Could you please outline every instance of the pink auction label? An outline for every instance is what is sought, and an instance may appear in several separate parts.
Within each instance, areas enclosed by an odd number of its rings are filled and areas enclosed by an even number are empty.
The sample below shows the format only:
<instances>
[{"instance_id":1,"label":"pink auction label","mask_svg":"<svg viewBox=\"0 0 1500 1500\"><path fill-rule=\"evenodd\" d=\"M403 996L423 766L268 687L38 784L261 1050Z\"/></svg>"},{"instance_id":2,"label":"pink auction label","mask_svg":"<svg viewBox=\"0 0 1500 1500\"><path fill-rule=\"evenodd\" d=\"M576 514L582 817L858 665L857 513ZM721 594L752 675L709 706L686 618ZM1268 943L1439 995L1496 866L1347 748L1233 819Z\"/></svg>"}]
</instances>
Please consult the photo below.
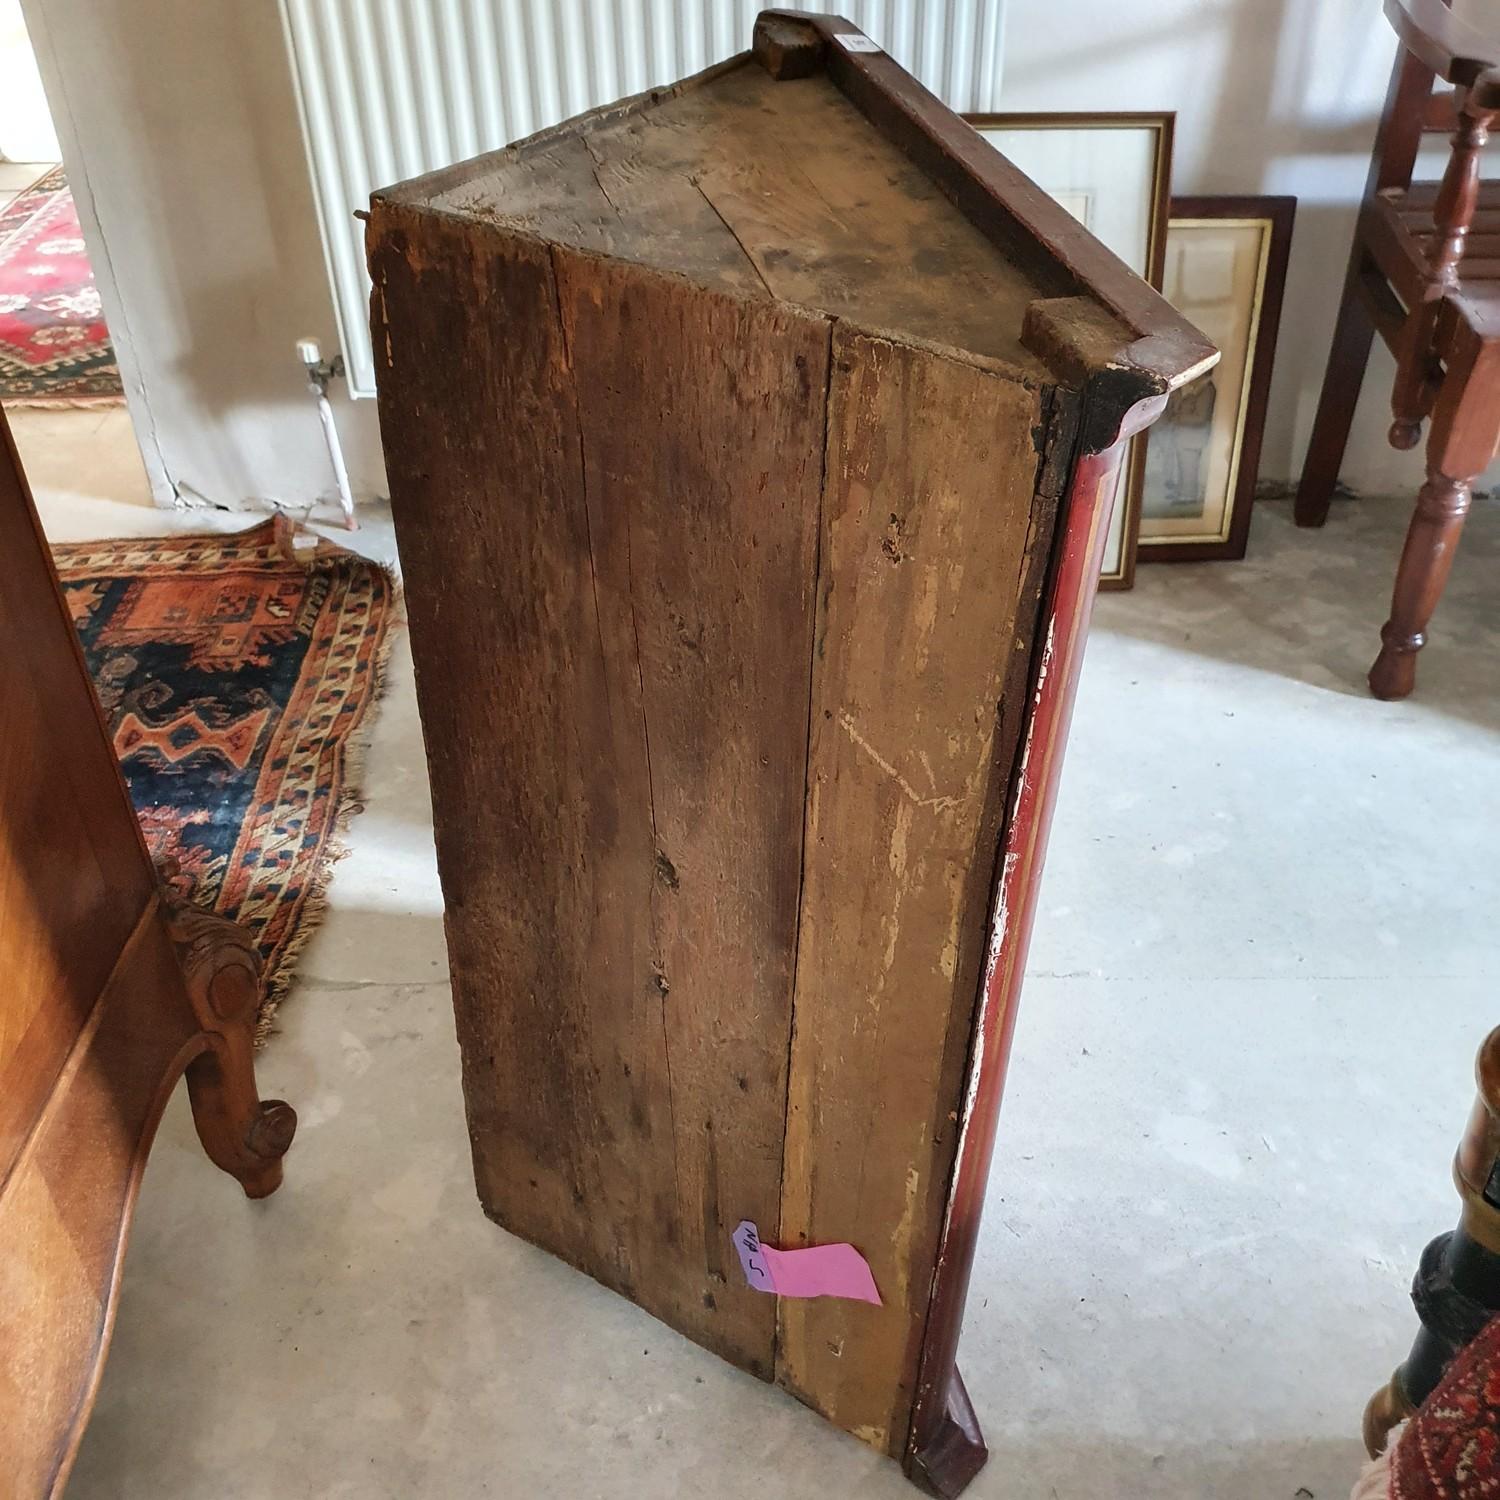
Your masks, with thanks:
<instances>
[{"instance_id":1,"label":"pink auction label","mask_svg":"<svg viewBox=\"0 0 1500 1500\"><path fill-rule=\"evenodd\" d=\"M778 1250L762 1245L754 1222L746 1220L737 1226L732 1236L747 1282L753 1289L782 1297L807 1298L829 1296L883 1305L870 1269L864 1257L848 1243L825 1244L794 1250Z\"/></svg>"}]
</instances>

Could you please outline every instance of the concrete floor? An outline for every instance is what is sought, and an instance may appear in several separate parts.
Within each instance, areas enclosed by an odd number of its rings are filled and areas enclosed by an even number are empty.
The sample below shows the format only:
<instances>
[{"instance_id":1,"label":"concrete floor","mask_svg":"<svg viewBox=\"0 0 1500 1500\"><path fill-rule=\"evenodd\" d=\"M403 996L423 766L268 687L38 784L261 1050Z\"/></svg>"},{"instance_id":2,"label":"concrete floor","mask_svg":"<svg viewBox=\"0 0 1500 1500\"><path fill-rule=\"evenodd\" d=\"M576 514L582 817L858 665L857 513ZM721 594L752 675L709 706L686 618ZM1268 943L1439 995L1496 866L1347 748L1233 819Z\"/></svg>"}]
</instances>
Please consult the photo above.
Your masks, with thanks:
<instances>
[{"instance_id":1,"label":"concrete floor","mask_svg":"<svg viewBox=\"0 0 1500 1500\"><path fill-rule=\"evenodd\" d=\"M1472 1054L1496 1016L1496 736L1500 729L1500 510L1486 504L1473 519L1413 702L1381 706L1361 686L1408 508L1407 501L1340 506L1323 534L1297 534L1282 504L1259 508L1246 564L1141 568L1135 593L1100 600L1061 795L961 1360L993 1453L973 1500L1344 1500L1359 1466L1360 1408L1405 1349L1415 1325L1405 1290L1422 1244L1456 1217L1448 1163L1470 1099ZM333 884L331 909L260 1066L263 1091L294 1101L302 1121L281 1194L252 1205L201 1156L181 1094L170 1109L145 1179L110 1357L69 1500L221 1500L629 1496L799 1500L909 1495L896 1467L481 1217L470 1178L410 659L402 638L373 736L363 812ZM15 426L55 537L242 525L245 518L151 511L123 413L18 414ZM357 545L391 558L389 518L371 512Z\"/></svg>"}]
</instances>

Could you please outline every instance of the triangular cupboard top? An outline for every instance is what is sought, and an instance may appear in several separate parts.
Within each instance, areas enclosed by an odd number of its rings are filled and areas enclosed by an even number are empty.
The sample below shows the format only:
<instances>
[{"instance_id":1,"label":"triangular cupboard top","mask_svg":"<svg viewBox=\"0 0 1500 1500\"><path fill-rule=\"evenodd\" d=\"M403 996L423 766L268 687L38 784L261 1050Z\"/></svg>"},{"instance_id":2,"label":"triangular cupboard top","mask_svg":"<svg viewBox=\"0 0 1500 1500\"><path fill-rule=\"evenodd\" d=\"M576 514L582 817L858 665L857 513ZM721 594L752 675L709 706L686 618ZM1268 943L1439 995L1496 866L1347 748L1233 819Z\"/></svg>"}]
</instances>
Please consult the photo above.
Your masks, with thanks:
<instances>
[{"instance_id":1,"label":"triangular cupboard top","mask_svg":"<svg viewBox=\"0 0 1500 1500\"><path fill-rule=\"evenodd\" d=\"M501 150L375 194L375 201L449 215L638 264L749 298L774 298L910 342L934 346L1038 380L1128 370L1132 400L1179 385L1213 363L1214 349L1156 293L849 23L836 18L767 11L758 21L752 50L680 83L591 112Z\"/></svg>"}]
</instances>

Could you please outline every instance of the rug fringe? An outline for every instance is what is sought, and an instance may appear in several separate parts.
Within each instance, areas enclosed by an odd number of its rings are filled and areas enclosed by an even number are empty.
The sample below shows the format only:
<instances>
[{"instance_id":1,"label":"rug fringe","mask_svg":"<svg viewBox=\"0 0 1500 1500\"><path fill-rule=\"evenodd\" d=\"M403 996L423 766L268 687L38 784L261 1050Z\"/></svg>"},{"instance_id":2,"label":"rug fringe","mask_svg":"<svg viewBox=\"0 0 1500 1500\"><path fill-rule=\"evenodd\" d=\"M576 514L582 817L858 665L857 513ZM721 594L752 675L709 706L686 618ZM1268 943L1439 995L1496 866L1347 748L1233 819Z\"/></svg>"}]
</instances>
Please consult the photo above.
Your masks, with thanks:
<instances>
[{"instance_id":1,"label":"rug fringe","mask_svg":"<svg viewBox=\"0 0 1500 1500\"><path fill-rule=\"evenodd\" d=\"M0 406L7 408L52 409L96 409L104 407L122 407L127 404L123 391L119 393L57 397L0 394Z\"/></svg>"},{"instance_id":2,"label":"rug fringe","mask_svg":"<svg viewBox=\"0 0 1500 1500\"><path fill-rule=\"evenodd\" d=\"M338 765L338 792L322 862L304 898L297 929L282 948L279 964L262 993L255 1031L255 1046L260 1049L280 1030L275 1023L279 1008L296 985L298 967L304 950L327 917L330 887L337 864L349 855L348 836L352 820L364 807L363 778L376 724L376 711L390 692L389 666L396 639L396 627L406 625L403 585L395 570L372 559L364 559L384 574L391 589L390 607L383 621L374 656L373 685L358 720L340 747Z\"/></svg>"}]
</instances>

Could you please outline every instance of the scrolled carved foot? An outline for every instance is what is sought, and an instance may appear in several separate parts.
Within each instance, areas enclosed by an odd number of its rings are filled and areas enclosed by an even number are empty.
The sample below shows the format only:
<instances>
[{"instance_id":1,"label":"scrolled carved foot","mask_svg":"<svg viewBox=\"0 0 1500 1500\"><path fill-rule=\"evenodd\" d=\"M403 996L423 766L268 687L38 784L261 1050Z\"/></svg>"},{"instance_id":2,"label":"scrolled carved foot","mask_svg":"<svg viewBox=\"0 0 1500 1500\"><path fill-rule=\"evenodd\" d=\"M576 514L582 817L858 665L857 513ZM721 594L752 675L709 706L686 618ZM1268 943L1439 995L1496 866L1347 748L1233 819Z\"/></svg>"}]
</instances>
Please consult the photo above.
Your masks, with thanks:
<instances>
[{"instance_id":1,"label":"scrolled carved foot","mask_svg":"<svg viewBox=\"0 0 1500 1500\"><path fill-rule=\"evenodd\" d=\"M244 929L222 917L176 902L168 910L169 931L176 947L186 994L208 1046L187 1067L187 1081L197 1132L210 1159L240 1182L248 1198L262 1198L277 1190L282 1180L282 1159L295 1134L297 1117L291 1106L282 1100L260 1100L254 1073L253 1033L259 996L260 960Z\"/></svg>"},{"instance_id":2,"label":"scrolled carved foot","mask_svg":"<svg viewBox=\"0 0 1500 1500\"><path fill-rule=\"evenodd\" d=\"M268 1100L261 1102L247 1132L245 1145L250 1158L234 1171L248 1198L256 1199L268 1196L280 1186L283 1178L282 1159L292 1143L297 1125L296 1111L283 1100Z\"/></svg>"},{"instance_id":3,"label":"scrolled carved foot","mask_svg":"<svg viewBox=\"0 0 1500 1500\"><path fill-rule=\"evenodd\" d=\"M1379 1457L1385 1450L1388 1436L1395 1427L1415 1414L1415 1410L1402 1389L1399 1368L1389 1382L1372 1396L1365 1410L1363 1420L1363 1438L1366 1450L1371 1460Z\"/></svg>"},{"instance_id":4,"label":"scrolled carved foot","mask_svg":"<svg viewBox=\"0 0 1500 1500\"><path fill-rule=\"evenodd\" d=\"M283 1100L260 1100L256 1095L251 1037L247 1028L239 1035L216 1035L215 1045L188 1064L187 1081L197 1134L211 1160L238 1180L249 1198L262 1198L274 1192L282 1182L282 1159L292 1142L298 1121L294 1109Z\"/></svg>"},{"instance_id":5,"label":"scrolled carved foot","mask_svg":"<svg viewBox=\"0 0 1500 1500\"><path fill-rule=\"evenodd\" d=\"M285 1101L277 1099L261 1102L258 1115L250 1127L247 1144L256 1155L269 1159L282 1157L289 1148L294 1137L297 1125L296 1111Z\"/></svg>"}]
</instances>

